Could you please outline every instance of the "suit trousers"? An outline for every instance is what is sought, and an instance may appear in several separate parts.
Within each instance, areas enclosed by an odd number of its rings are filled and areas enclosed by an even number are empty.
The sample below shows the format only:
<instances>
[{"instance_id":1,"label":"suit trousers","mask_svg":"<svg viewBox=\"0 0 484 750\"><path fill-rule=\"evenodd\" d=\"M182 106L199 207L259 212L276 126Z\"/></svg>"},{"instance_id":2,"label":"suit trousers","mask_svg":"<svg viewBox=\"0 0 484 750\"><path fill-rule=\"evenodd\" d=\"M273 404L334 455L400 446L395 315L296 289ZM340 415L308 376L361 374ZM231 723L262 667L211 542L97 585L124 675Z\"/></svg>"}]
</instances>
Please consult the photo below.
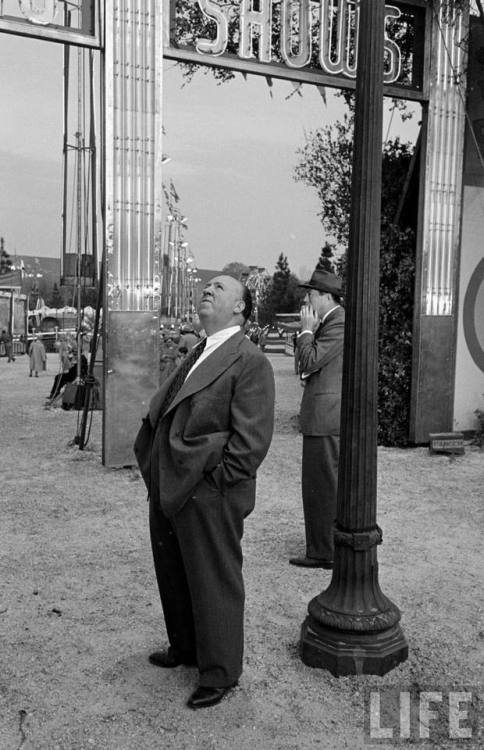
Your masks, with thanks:
<instances>
[{"instance_id":1,"label":"suit trousers","mask_svg":"<svg viewBox=\"0 0 484 750\"><path fill-rule=\"evenodd\" d=\"M334 554L333 527L336 517L339 450L339 436L309 436L303 435L302 475L302 493L306 540L306 556L332 562Z\"/></svg>"},{"instance_id":2,"label":"suit trousers","mask_svg":"<svg viewBox=\"0 0 484 750\"><path fill-rule=\"evenodd\" d=\"M200 674L199 684L203 686L224 687L234 684L242 673L243 645L244 638L243 625L245 593L242 572L242 557L241 542L243 531L243 519L248 511L238 502L224 496L210 480L203 479L180 511L170 520L163 514L155 492L150 502L150 530L155 569L170 645L189 660L195 658Z\"/></svg>"}]
</instances>

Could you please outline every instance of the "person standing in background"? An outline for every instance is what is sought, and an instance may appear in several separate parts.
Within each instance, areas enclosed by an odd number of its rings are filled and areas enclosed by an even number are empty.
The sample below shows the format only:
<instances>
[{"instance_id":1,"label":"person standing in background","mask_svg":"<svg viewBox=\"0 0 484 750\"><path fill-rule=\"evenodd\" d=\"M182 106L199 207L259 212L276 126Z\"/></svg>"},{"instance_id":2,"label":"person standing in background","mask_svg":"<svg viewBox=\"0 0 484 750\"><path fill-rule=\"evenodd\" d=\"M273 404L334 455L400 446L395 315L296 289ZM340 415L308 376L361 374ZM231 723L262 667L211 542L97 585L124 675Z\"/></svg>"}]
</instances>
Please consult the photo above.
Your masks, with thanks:
<instances>
[{"instance_id":1,"label":"person standing in background","mask_svg":"<svg viewBox=\"0 0 484 750\"><path fill-rule=\"evenodd\" d=\"M303 435L302 480L302 492L306 542L306 556L290 558L289 563L303 567L332 569L334 555L333 526L336 516L341 400L345 314L341 302L342 280L331 272L316 267L309 282L299 285L307 289L300 315L302 329L296 340L296 357L304 389L300 412L300 428Z\"/></svg>"},{"instance_id":2,"label":"person standing in background","mask_svg":"<svg viewBox=\"0 0 484 750\"><path fill-rule=\"evenodd\" d=\"M4 344L5 351L7 358L8 363L15 361L15 357L12 353L12 338L10 334L6 329L2 329L2 333L0 335L0 343Z\"/></svg>"},{"instance_id":3,"label":"person standing in background","mask_svg":"<svg viewBox=\"0 0 484 750\"><path fill-rule=\"evenodd\" d=\"M44 345L37 335L34 338L31 344L29 354L29 364L30 370L29 377L31 377L34 372L36 377L38 377L38 372L46 369L46 364L47 358Z\"/></svg>"}]
</instances>

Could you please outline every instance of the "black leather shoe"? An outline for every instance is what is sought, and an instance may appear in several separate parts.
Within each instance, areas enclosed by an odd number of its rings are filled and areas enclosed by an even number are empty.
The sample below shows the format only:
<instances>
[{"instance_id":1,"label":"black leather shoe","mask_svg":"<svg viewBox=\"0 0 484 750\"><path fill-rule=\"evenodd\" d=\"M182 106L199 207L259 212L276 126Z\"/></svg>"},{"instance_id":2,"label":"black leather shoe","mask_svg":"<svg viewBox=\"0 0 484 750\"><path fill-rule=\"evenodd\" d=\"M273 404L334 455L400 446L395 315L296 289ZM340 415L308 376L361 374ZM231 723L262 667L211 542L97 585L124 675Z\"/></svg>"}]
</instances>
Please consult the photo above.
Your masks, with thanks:
<instances>
[{"instance_id":1,"label":"black leather shoe","mask_svg":"<svg viewBox=\"0 0 484 750\"><path fill-rule=\"evenodd\" d=\"M151 664L164 668L174 668L180 665L185 665L192 666L196 665L196 660L192 657L187 657L179 653L174 649L170 647L165 651L157 651L150 654L148 658Z\"/></svg>"},{"instance_id":2,"label":"black leather shoe","mask_svg":"<svg viewBox=\"0 0 484 750\"><path fill-rule=\"evenodd\" d=\"M290 558L289 563L296 566L311 568L321 568L329 570L333 569L333 562L321 560L317 558L301 557L299 558Z\"/></svg>"},{"instance_id":3,"label":"black leather shoe","mask_svg":"<svg viewBox=\"0 0 484 750\"><path fill-rule=\"evenodd\" d=\"M237 683L233 685L225 687L215 687L199 686L191 695L187 702L187 706L192 709L196 709L208 707L215 705L221 701L224 697Z\"/></svg>"}]
</instances>

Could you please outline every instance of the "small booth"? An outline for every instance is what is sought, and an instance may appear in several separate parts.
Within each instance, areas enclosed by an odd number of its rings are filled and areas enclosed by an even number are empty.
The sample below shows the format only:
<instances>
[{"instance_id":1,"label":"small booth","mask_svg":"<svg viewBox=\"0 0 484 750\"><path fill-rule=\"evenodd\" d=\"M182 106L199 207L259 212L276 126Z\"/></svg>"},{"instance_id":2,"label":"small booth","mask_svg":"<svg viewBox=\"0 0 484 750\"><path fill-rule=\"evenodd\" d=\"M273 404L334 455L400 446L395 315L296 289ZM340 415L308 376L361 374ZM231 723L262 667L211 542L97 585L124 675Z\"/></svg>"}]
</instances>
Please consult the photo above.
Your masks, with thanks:
<instances>
[{"instance_id":1,"label":"small booth","mask_svg":"<svg viewBox=\"0 0 484 750\"><path fill-rule=\"evenodd\" d=\"M12 338L12 352L14 355L24 353L27 339L27 296L20 293L21 285L20 272L12 272L0 275L0 331L5 330L9 332ZM0 342L0 356L6 356L5 347Z\"/></svg>"}]
</instances>

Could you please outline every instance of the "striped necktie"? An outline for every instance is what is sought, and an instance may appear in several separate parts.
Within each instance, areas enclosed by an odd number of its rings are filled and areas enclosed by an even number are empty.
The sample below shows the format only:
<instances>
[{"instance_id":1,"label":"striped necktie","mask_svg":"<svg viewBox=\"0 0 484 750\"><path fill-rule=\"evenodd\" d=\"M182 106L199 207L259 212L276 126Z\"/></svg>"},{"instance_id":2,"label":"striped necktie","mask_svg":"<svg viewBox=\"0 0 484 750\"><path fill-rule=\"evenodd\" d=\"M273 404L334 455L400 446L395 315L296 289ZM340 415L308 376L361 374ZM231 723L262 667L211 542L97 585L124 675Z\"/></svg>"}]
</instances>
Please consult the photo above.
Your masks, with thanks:
<instances>
[{"instance_id":1,"label":"striped necktie","mask_svg":"<svg viewBox=\"0 0 484 750\"><path fill-rule=\"evenodd\" d=\"M172 382L167 392L160 411L160 415L164 414L172 402L185 381L190 370L204 351L206 343L206 337L200 343L193 347L179 366L176 372Z\"/></svg>"}]
</instances>

